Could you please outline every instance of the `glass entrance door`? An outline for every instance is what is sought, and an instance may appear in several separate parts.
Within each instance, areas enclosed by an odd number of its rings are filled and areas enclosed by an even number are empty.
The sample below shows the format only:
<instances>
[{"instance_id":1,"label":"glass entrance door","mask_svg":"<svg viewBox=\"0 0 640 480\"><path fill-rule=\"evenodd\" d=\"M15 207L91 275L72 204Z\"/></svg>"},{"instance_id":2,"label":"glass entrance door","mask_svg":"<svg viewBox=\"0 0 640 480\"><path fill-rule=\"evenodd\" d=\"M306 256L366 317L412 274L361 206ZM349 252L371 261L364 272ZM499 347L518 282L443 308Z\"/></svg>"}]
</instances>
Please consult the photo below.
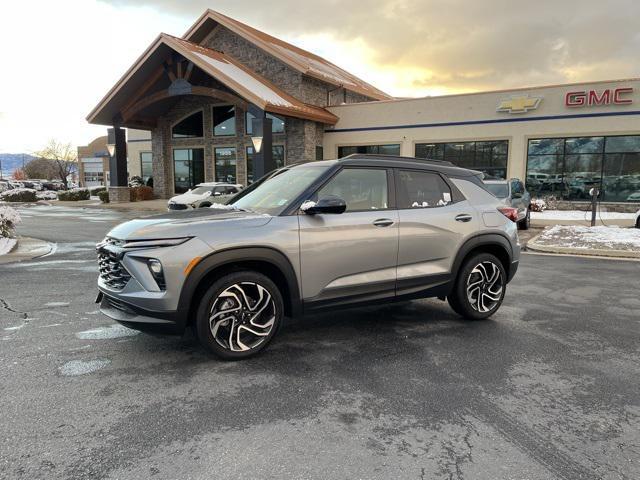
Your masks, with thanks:
<instances>
[{"instance_id":1,"label":"glass entrance door","mask_svg":"<svg viewBox=\"0 0 640 480\"><path fill-rule=\"evenodd\" d=\"M173 149L174 171L174 188L176 194L184 193L198 184L204 182L204 149L200 148L192 149Z\"/></svg>"}]
</instances>

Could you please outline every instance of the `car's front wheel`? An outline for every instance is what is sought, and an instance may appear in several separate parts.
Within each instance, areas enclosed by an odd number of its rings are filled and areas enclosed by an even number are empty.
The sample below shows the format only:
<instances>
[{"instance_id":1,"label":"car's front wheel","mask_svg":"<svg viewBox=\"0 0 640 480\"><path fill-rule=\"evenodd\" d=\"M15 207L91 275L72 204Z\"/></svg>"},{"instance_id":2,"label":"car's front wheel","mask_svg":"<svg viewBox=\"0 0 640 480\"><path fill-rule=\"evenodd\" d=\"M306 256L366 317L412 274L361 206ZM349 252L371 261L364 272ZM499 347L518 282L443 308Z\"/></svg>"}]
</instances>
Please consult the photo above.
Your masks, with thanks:
<instances>
[{"instance_id":1,"label":"car's front wheel","mask_svg":"<svg viewBox=\"0 0 640 480\"><path fill-rule=\"evenodd\" d=\"M450 305L455 312L468 319L479 320L488 318L498 310L503 301L506 290L506 272L501 262L493 254L483 253L474 256L465 261L456 280L451 293L447 298Z\"/></svg>"},{"instance_id":2,"label":"car's front wheel","mask_svg":"<svg viewBox=\"0 0 640 480\"><path fill-rule=\"evenodd\" d=\"M196 317L196 330L198 338L202 345L215 354L225 359L242 359L257 354L269 344L282 322L284 306L281 294L276 285L266 276L254 271L241 271L228 274L216 281L206 292L201 301Z\"/></svg>"}]
</instances>

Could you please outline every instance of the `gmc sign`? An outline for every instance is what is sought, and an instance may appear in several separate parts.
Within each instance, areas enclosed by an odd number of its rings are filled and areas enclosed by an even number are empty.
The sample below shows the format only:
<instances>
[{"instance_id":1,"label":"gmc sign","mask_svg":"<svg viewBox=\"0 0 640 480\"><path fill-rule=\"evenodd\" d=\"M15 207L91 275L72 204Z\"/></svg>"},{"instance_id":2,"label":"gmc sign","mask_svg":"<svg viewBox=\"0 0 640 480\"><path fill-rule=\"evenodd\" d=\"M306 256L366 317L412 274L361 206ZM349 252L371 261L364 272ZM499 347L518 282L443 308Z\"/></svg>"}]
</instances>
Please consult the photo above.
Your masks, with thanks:
<instances>
[{"instance_id":1,"label":"gmc sign","mask_svg":"<svg viewBox=\"0 0 640 480\"><path fill-rule=\"evenodd\" d=\"M565 96L565 106L570 107L600 106L609 105L625 105L632 104L633 100L628 96L634 92L632 87L623 87L625 88L607 89L601 91L593 90L569 91Z\"/></svg>"}]
</instances>

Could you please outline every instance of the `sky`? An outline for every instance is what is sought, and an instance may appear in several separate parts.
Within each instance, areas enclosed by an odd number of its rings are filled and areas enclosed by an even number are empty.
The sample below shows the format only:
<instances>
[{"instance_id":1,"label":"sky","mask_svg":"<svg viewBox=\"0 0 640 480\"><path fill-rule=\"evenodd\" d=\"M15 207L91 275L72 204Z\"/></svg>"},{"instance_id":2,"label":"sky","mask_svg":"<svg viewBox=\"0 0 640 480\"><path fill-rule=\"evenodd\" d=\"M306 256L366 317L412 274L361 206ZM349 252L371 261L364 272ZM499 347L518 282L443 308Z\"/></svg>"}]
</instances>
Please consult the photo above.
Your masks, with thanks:
<instances>
[{"instance_id":1,"label":"sky","mask_svg":"<svg viewBox=\"0 0 640 480\"><path fill-rule=\"evenodd\" d=\"M417 97L540 85L640 77L640 0L326 0L322 2L287 0L23 0L3 5L0 20L0 49L3 61L0 70L0 153L36 152L51 138L82 146L105 132L105 127L88 125L84 118L161 31L180 37L206 8L212 8L322 56L394 96Z\"/></svg>"}]
</instances>

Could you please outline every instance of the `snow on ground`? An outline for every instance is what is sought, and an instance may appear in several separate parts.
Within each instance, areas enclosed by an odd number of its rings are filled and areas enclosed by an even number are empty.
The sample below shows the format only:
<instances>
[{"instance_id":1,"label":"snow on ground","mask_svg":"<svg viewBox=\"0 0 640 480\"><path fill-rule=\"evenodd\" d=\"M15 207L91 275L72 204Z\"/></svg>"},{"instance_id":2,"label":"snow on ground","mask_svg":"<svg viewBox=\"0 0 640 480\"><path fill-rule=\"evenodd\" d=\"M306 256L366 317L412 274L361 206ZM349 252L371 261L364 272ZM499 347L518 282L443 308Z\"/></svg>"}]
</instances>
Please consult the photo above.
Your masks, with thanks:
<instances>
[{"instance_id":1,"label":"snow on ground","mask_svg":"<svg viewBox=\"0 0 640 480\"><path fill-rule=\"evenodd\" d=\"M548 210L541 212L531 212L531 220L585 220L590 221L591 217L591 211L567 210ZM636 214L632 213L606 212L597 211L597 219L610 220L631 219L635 219Z\"/></svg>"},{"instance_id":2,"label":"snow on ground","mask_svg":"<svg viewBox=\"0 0 640 480\"><path fill-rule=\"evenodd\" d=\"M97 359L88 361L76 360L70 361L59 367L60 374L64 376L77 376L92 373L105 367L111 363L111 361L107 359Z\"/></svg>"},{"instance_id":3,"label":"snow on ground","mask_svg":"<svg viewBox=\"0 0 640 480\"><path fill-rule=\"evenodd\" d=\"M640 251L640 229L630 228L611 227L599 226L595 227L577 226L562 226L558 225L547 229L536 239L535 243L540 245L547 246L581 249L618 250L635 251Z\"/></svg>"},{"instance_id":4,"label":"snow on ground","mask_svg":"<svg viewBox=\"0 0 640 480\"><path fill-rule=\"evenodd\" d=\"M12 250L18 240L11 238L0 237L0 255L4 255L7 254Z\"/></svg>"},{"instance_id":5,"label":"snow on ground","mask_svg":"<svg viewBox=\"0 0 640 480\"><path fill-rule=\"evenodd\" d=\"M139 334L140 332L123 326L119 324L109 326L101 327L94 329L76 333L76 338L87 340L98 340L111 339L134 336Z\"/></svg>"}]
</instances>

